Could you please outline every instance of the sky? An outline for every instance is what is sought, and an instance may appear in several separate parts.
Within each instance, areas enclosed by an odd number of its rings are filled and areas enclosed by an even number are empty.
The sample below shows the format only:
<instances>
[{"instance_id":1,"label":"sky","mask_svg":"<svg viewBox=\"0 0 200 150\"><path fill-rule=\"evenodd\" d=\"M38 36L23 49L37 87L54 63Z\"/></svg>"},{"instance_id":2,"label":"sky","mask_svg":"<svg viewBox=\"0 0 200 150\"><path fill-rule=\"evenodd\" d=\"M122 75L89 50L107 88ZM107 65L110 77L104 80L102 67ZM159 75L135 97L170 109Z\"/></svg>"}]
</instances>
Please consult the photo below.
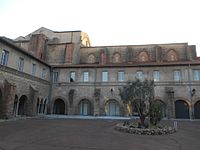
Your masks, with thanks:
<instances>
[{"instance_id":1,"label":"sky","mask_svg":"<svg viewBox=\"0 0 200 150\"><path fill-rule=\"evenodd\" d=\"M178 43L187 43L190 45L196 45L197 55L200 56L200 0L0 0L0 36L5 36L9 38L14 39L20 36L25 36L41 27L45 27L54 31L69 31L80 30L85 32L89 35L92 46L119 45L130 45L153 44Z\"/></svg>"}]
</instances>

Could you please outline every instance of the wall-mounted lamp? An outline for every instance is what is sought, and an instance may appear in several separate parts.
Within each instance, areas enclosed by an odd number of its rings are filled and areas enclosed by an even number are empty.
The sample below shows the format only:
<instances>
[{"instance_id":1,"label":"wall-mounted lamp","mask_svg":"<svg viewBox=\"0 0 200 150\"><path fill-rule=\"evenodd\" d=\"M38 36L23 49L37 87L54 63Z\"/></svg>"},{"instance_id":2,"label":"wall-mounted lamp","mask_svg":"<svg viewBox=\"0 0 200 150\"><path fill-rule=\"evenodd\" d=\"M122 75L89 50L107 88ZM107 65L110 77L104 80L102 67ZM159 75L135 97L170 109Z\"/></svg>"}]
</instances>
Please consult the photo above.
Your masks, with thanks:
<instances>
[{"instance_id":1,"label":"wall-mounted lamp","mask_svg":"<svg viewBox=\"0 0 200 150\"><path fill-rule=\"evenodd\" d=\"M191 94L192 98L195 94L196 90L194 89L192 89Z\"/></svg>"},{"instance_id":2,"label":"wall-mounted lamp","mask_svg":"<svg viewBox=\"0 0 200 150\"><path fill-rule=\"evenodd\" d=\"M114 93L114 89L112 87L110 90L112 97Z\"/></svg>"}]
</instances>

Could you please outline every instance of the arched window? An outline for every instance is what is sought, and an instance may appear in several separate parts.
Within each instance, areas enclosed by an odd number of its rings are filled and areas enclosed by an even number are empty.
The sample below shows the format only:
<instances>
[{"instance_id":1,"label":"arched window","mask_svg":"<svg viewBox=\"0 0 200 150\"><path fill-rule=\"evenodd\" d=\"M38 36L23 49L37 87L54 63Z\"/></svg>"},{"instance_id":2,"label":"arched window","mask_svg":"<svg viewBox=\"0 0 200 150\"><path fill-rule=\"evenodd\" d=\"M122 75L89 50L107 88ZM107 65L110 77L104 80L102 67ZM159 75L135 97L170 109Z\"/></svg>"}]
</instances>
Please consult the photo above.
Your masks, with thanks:
<instances>
[{"instance_id":1,"label":"arched window","mask_svg":"<svg viewBox=\"0 0 200 150\"><path fill-rule=\"evenodd\" d=\"M170 50L167 54L167 61L177 61L178 60L176 52L174 50Z\"/></svg>"},{"instance_id":2,"label":"arched window","mask_svg":"<svg viewBox=\"0 0 200 150\"><path fill-rule=\"evenodd\" d=\"M113 56L113 63L120 63L121 61L121 55L119 53L115 53Z\"/></svg>"},{"instance_id":3,"label":"arched window","mask_svg":"<svg viewBox=\"0 0 200 150\"><path fill-rule=\"evenodd\" d=\"M105 111L107 116L119 116L120 115L119 108L120 110L119 105L118 101L117 101L113 99L109 100L106 102L105 108Z\"/></svg>"},{"instance_id":4,"label":"arched window","mask_svg":"<svg viewBox=\"0 0 200 150\"><path fill-rule=\"evenodd\" d=\"M141 51L143 52L140 52L138 57L140 62L144 62L149 60L149 58L147 52Z\"/></svg>"},{"instance_id":5,"label":"arched window","mask_svg":"<svg viewBox=\"0 0 200 150\"><path fill-rule=\"evenodd\" d=\"M95 63L95 58L94 54L90 54L88 57L88 63Z\"/></svg>"},{"instance_id":6,"label":"arched window","mask_svg":"<svg viewBox=\"0 0 200 150\"><path fill-rule=\"evenodd\" d=\"M92 113L92 105L90 101L86 99L84 99L80 101L79 104L79 114L81 115L85 115L85 116L93 114Z\"/></svg>"}]
</instances>

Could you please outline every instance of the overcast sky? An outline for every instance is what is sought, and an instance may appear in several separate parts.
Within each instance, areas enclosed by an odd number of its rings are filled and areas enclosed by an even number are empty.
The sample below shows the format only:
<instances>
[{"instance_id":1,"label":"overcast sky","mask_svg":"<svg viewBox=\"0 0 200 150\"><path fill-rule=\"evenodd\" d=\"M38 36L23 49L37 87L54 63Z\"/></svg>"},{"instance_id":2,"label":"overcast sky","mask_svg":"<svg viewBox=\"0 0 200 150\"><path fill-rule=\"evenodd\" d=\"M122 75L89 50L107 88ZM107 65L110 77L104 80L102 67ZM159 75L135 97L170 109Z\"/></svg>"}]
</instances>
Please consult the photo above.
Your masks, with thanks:
<instances>
[{"instance_id":1,"label":"overcast sky","mask_svg":"<svg viewBox=\"0 0 200 150\"><path fill-rule=\"evenodd\" d=\"M62 31L81 30L89 34L92 46L115 45L126 45L149 44L172 43L179 43L186 42L191 45L196 45L198 57L200 54L200 0L0 0L0 36L5 36L13 39L19 36L24 36L36 30L41 27L45 27L55 31Z\"/></svg>"}]
</instances>

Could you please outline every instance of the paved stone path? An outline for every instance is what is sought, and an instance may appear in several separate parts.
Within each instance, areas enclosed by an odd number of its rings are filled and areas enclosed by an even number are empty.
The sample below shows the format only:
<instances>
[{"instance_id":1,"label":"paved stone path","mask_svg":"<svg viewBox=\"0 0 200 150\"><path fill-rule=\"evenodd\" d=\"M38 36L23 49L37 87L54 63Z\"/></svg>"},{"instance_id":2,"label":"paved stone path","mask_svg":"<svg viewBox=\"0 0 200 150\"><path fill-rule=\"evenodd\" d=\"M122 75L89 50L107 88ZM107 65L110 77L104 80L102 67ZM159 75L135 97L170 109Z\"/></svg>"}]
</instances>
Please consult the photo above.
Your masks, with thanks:
<instances>
[{"instance_id":1,"label":"paved stone path","mask_svg":"<svg viewBox=\"0 0 200 150\"><path fill-rule=\"evenodd\" d=\"M69 119L42 119L32 118L34 119L29 119L13 121L0 122L0 150L200 150L200 121L178 121L178 132L174 134L168 135L154 136L134 135L126 133L122 133L114 130L113 128L116 123L120 122L120 120L103 120Z\"/></svg>"}]
</instances>

